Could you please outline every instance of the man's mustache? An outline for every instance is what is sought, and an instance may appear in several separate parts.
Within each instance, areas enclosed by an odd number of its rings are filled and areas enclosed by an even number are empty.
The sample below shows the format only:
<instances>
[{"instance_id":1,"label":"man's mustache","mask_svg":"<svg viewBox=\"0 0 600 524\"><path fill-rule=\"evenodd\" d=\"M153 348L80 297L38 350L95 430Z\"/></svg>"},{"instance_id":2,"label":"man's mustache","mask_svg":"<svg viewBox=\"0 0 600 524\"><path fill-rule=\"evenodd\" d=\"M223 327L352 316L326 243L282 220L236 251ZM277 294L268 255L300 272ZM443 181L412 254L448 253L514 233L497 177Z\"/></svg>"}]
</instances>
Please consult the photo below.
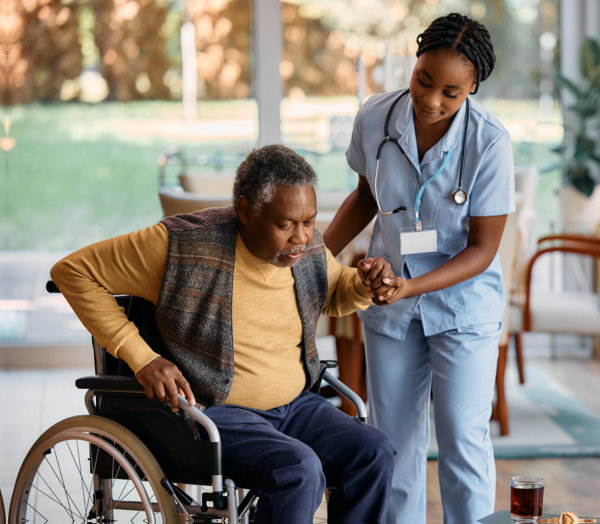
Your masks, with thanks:
<instances>
[{"instance_id":1,"label":"man's mustache","mask_svg":"<svg viewBox=\"0 0 600 524\"><path fill-rule=\"evenodd\" d=\"M299 245L295 247L288 249L284 249L278 253L280 254L278 255L294 255L302 253L305 249L307 245Z\"/></svg>"}]
</instances>

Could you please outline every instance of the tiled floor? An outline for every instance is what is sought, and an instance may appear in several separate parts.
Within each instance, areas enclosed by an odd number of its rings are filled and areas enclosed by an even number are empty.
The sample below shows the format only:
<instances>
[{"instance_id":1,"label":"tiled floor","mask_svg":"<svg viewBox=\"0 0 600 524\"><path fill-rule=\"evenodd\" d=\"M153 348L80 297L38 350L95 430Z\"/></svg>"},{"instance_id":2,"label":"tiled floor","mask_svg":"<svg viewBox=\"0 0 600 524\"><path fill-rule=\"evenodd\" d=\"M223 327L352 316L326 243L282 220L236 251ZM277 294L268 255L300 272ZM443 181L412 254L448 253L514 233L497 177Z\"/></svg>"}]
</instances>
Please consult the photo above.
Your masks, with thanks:
<instances>
[{"instance_id":1,"label":"tiled floor","mask_svg":"<svg viewBox=\"0 0 600 524\"><path fill-rule=\"evenodd\" d=\"M23 370L0 370L0 408L2 415L0 425L0 486L7 506L11 496L13 484L22 460L37 437L52 424L69 416L86 413L83 401L83 394L74 387L74 380L78 377L90 373L90 368ZM600 504L596 495L600 492L600 458L577 459L497 460L497 509L506 509L508 502L508 478L517 473L536 473L555 480L547 483L545 499L548 510L559 512L570 508L578 511L580 515L600 515ZM536 365L542 366L566 387L590 410L600 416L600 362L569 358L557 360L536 359ZM436 461L430 461L428 465L428 524L437 524L443 521L437 478ZM316 522L324 522L325 510L323 506L318 513Z\"/></svg>"},{"instance_id":2,"label":"tiled floor","mask_svg":"<svg viewBox=\"0 0 600 524\"><path fill-rule=\"evenodd\" d=\"M86 413L82 392L75 389L73 380L92 371L89 337L60 295L47 295L44 289L50 267L62 255L58 253L41 254L0 252L0 414L0 487L7 507L20 464L37 437L52 424L69 416ZM552 511L575 510L581 515L600 515L600 504L597 496L600 491L600 458L579 459L497 460L497 509L506 509L508 502L508 478L517 473L537 473L554 480L546 486L546 507ZM600 416L600 362L559 352L560 358L556 360L547 357L547 351L526 344L526 358L536 357L536 365L541 366L593 412ZM436 461L429 461L428 466L428 524L440 524L443 518L438 485ZM325 509L323 505L314 522L325 522ZM42 369L20 369L31 365L33 358Z\"/></svg>"}]
</instances>

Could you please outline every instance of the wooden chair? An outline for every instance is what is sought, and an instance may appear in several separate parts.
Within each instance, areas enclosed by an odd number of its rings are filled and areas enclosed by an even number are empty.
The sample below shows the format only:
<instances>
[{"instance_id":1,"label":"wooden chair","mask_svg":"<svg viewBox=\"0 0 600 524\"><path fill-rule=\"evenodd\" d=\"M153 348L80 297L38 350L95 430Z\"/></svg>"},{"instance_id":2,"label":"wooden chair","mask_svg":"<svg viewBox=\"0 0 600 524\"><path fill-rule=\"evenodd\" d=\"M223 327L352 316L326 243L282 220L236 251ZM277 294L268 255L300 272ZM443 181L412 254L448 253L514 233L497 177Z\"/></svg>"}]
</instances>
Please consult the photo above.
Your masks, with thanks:
<instances>
[{"instance_id":1,"label":"wooden chair","mask_svg":"<svg viewBox=\"0 0 600 524\"><path fill-rule=\"evenodd\" d=\"M492 411L492 419L499 422L501 435L508 435L509 431L508 409L505 392L505 377L509 338L511 333L510 314L511 291L516 268L516 262L519 244L519 222L523 204L522 198L517 195L515 212L509 215L498 251L504 280L506 297L503 325L500 338L496 378L496 399ZM521 377L523 368L522 354L517 353L520 360L519 368Z\"/></svg>"},{"instance_id":2,"label":"wooden chair","mask_svg":"<svg viewBox=\"0 0 600 524\"><path fill-rule=\"evenodd\" d=\"M589 289L572 290L568 289L543 289L533 285L534 268L541 258L553 253L589 257L596 260L600 259L600 238L588 235L563 233L545 236L537 240L537 250L530 259L526 269L526 283L523 316L523 331L558 333L571 333L585 335L600 335L600 297L592 285Z\"/></svg>"},{"instance_id":3,"label":"wooden chair","mask_svg":"<svg viewBox=\"0 0 600 524\"><path fill-rule=\"evenodd\" d=\"M600 238L577 234L558 234L541 237L537 242L537 249L526 264L525 271L525 293L520 317L515 315L514 308L509 309L508 314L514 316L513 321L507 324L510 332L520 335L525 332L563 333L585 335L600 335L600 296L595 288L575 290L567 289L550 289L545 286L535 285L534 278L536 264L543 258L552 254L591 257L596 260L600 260ZM499 421L502 436L508 434L508 415L504 387L504 378L507 355L507 332L503 331L501 341L496 382L497 396L491 419Z\"/></svg>"},{"instance_id":4,"label":"wooden chair","mask_svg":"<svg viewBox=\"0 0 600 524\"><path fill-rule=\"evenodd\" d=\"M343 317L329 317L329 334L334 336L335 340L339 378L366 402L367 396L365 353L363 339L362 324L356 312ZM341 410L352 416L356 416L356 407L341 395ZM353 268L365 255L365 251L355 254L350 264Z\"/></svg>"}]
</instances>

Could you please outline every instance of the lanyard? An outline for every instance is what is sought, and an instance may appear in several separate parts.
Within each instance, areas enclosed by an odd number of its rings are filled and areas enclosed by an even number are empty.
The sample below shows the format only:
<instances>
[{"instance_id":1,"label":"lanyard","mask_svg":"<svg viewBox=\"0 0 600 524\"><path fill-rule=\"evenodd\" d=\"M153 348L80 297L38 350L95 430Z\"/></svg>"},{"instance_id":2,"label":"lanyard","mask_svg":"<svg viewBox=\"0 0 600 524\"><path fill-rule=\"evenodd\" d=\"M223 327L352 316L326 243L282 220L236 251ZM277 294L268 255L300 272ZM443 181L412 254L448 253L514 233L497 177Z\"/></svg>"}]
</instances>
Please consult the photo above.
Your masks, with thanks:
<instances>
[{"instance_id":1,"label":"lanyard","mask_svg":"<svg viewBox=\"0 0 600 524\"><path fill-rule=\"evenodd\" d=\"M398 138L389 136L388 127L393 111L398 102L410 91L407 89L402 92L393 102L386 115L384 126L384 138L379 145L376 154L376 162L374 180L374 194L377 207L380 214L385 215L390 215L402 211L412 209L404 206L400 206L390 211L383 211L379 202L377 186L379 167L383 147L389 142L394 143L411 166L416 189L415 192L415 221L417 229L420 230L421 226L419 215L420 202L424 188L430 181L437 177L447 164L453 150L449 151L440 169L419 190L416 178L416 171L408 159L405 152L398 142ZM467 194L462 188L466 143L470 119L470 107L469 100L467 97L466 102L466 113L461 156L458 183L458 187L452 191L451 196L452 200L458 205L463 205L468 198Z\"/></svg>"},{"instance_id":2,"label":"lanyard","mask_svg":"<svg viewBox=\"0 0 600 524\"><path fill-rule=\"evenodd\" d=\"M415 226L417 231L422 231L422 226L419 211L422 196L427 185L432 182L435 178L439 176L446 166L454 150L449 150L442 164L432 177L422 184L420 188L419 188L416 169L412 165L412 171L413 181L415 185L415 205L414 209L415 221Z\"/></svg>"}]
</instances>

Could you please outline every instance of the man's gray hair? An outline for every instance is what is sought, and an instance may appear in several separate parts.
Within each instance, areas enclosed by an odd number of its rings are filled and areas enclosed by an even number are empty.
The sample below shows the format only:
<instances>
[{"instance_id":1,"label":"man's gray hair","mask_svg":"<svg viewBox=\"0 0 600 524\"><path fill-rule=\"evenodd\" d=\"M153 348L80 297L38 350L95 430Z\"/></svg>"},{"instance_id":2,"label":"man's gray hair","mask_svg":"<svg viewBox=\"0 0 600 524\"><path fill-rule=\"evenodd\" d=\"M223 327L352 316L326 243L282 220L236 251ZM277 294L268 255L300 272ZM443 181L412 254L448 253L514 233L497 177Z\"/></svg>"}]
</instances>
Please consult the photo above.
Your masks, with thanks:
<instances>
[{"instance_id":1,"label":"man's gray hair","mask_svg":"<svg viewBox=\"0 0 600 524\"><path fill-rule=\"evenodd\" d=\"M252 212L258 212L263 205L271 202L276 186L282 185L293 186L311 186L316 189L318 179L314 170L303 157L288 147L277 144L275 145L268 145L252 151L238 167L233 189L233 203L236 210L239 197L243 195L248 200Z\"/></svg>"}]
</instances>

